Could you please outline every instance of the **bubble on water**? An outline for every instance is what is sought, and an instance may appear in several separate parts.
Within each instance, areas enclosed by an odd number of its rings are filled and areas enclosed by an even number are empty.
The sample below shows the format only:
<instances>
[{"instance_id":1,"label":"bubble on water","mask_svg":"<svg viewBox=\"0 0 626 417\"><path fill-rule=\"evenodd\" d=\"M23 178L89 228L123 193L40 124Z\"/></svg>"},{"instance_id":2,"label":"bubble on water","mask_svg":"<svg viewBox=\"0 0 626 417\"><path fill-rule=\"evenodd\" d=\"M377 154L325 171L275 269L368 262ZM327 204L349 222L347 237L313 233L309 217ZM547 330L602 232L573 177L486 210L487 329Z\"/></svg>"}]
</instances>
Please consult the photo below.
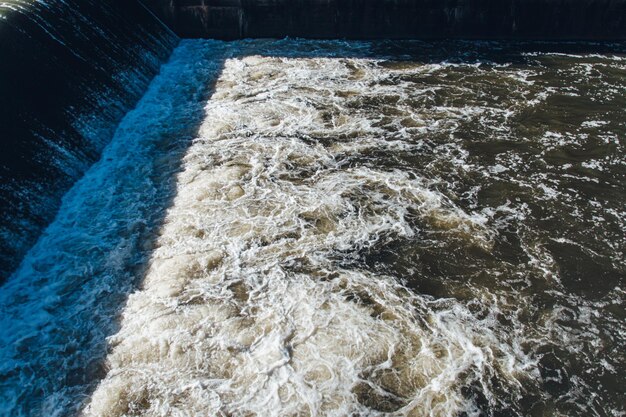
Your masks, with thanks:
<instances>
[{"instance_id":1,"label":"bubble on water","mask_svg":"<svg viewBox=\"0 0 626 417\"><path fill-rule=\"evenodd\" d=\"M452 415L472 409L472 401L462 394L462 387L473 382L489 393L489 375L503 375L506 381L526 372L526 358L499 335L492 317L479 320L463 305L451 299L437 301L411 292L400 284L401 277L378 275L357 268L347 269L339 262L386 239L413 238L417 230L409 219L416 215L436 229L458 234L471 243L488 244L491 233L482 214L466 213L428 183L397 169L384 170L362 165L342 167L341 156L388 145L366 118L345 114L342 123L330 122L323 116L329 100L343 106L330 92L350 76L349 67L359 68L362 81L381 76L375 66L348 59L289 59L249 57L227 61L199 134L184 159L184 170L179 175L177 195L167 217L142 289L130 297L119 334L111 338L110 371L92 398L85 415L175 415L184 413L290 415L334 415L394 413L401 415ZM337 143L310 142L309 137L335 137L345 134Z\"/></svg>"}]
</instances>

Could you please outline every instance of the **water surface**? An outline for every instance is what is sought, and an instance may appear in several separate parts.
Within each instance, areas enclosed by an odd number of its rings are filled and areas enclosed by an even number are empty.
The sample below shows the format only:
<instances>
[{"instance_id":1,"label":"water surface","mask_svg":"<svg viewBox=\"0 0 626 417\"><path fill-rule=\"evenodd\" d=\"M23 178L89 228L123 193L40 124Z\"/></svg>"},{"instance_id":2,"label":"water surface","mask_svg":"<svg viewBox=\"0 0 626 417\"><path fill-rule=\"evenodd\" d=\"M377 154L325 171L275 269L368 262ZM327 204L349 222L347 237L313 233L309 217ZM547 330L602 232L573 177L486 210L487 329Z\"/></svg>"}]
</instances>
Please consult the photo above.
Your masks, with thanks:
<instances>
[{"instance_id":1,"label":"water surface","mask_svg":"<svg viewBox=\"0 0 626 417\"><path fill-rule=\"evenodd\" d=\"M76 409L89 416L233 415L324 416L622 415L624 411L625 329L624 323L625 229L626 48L621 45L593 44L262 41L221 42L184 40L135 111L125 119L102 160L65 199L64 210L4 289L1 304L11 330L26 323L37 335L32 340L3 330L1 350L4 359L2 394L29 391L10 385L27 377L34 393L21 396L1 411L22 410L30 394L59 415ZM27 369L64 364L74 360L82 378L72 384L63 366L31 376ZM103 196L115 195L116 204L103 204ZM88 329L99 336L86 340L82 334ZM95 362L99 372L84 378Z\"/></svg>"}]
</instances>

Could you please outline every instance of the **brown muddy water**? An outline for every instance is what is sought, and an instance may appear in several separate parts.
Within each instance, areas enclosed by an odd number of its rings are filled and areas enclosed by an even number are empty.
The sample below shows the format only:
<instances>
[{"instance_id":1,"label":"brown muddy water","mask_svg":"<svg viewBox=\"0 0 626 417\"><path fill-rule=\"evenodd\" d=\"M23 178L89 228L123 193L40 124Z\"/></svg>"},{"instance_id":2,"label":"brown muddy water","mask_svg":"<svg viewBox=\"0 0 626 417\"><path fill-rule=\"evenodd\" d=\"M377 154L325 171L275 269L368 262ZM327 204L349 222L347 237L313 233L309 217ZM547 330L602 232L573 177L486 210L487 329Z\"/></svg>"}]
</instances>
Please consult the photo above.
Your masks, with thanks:
<instances>
[{"instance_id":1,"label":"brown muddy water","mask_svg":"<svg viewBox=\"0 0 626 417\"><path fill-rule=\"evenodd\" d=\"M622 44L457 42L217 41L184 40L135 110L127 115L103 157L66 196L60 214L0 292L3 315L0 333L0 415L171 416L619 416L625 414L626 328L624 322L626 222L626 47Z\"/></svg>"}]
</instances>

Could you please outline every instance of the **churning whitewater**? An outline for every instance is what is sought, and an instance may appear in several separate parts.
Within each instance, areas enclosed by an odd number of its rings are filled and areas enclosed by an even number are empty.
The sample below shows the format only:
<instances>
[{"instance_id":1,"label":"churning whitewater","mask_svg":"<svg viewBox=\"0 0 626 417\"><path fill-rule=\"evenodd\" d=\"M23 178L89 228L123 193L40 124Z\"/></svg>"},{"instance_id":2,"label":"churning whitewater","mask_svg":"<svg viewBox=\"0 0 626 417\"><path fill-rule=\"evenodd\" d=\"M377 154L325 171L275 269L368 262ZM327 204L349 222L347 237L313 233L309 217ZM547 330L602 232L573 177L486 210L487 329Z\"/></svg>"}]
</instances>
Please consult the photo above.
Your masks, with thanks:
<instances>
[{"instance_id":1,"label":"churning whitewater","mask_svg":"<svg viewBox=\"0 0 626 417\"><path fill-rule=\"evenodd\" d=\"M342 159L370 148L381 150L403 145L394 141L387 143L367 119L343 110L344 100L333 95L353 78L374 79L382 75L367 61L327 59L285 59L254 56L227 60L196 139L183 160L184 170L177 178L177 194L161 232L142 289L129 298L120 332L111 339L112 351L108 359L111 369L93 396L87 415L119 416L136 413L153 416L193 414L333 415L372 414L372 408L395 409L401 415L452 415L472 408L459 392L463 384L499 371L514 379L526 366L513 347L514 340L501 341L486 319L476 323L465 307L452 300L437 301L413 294L399 283L399 277L380 276L344 264L347 258L376 245L380 240L414 237L408 211L454 233L468 237L467 245L489 245L489 232L482 217L463 212L422 178L413 178L403 171L362 165L344 166ZM324 144L311 142L311 136L342 139ZM337 109L337 113L325 118L326 109ZM367 94L384 94L385 88Z\"/></svg>"},{"instance_id":2,"label":"churning whitewater","mask_svg":"<svg viewBox=\"0 0 626 417\"><path fill-rule=\"evenodd\" d=\"M622 415L624 330L622 305L624 294L624 122L626 59L617 46L604 54L588 55L577 46L539 44L382 42L244 41L231 43L184 40L137 107L124 120L102 159L66 197L60 214L3 290L2 371L2 415L163 416L365 416ZM32 387L24 394L16 394L26 382Z\"/></svg>"}]
</instances>

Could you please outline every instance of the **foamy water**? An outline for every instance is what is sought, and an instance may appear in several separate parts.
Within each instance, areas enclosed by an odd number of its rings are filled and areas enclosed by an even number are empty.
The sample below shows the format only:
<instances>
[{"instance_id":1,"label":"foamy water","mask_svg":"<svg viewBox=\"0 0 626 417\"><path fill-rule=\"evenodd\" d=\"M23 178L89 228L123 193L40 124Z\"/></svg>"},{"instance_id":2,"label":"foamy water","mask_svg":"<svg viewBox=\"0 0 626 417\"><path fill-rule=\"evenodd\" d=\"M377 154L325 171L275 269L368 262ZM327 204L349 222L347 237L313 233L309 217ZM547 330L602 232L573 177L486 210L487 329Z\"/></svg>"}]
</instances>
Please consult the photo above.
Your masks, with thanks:
<instances>
[{"instance_id":1,"label":"foamy water","mask_svg":"<svg viewBox=\"0 0 626 417\"><path fill-rule=\"evenodd\" d=\"M623 149L624 122L619 117L626 65L621 55L556 54L521 50L499 44L354 43L287 41L250 41L231 43L184 41L135 111L127 116L103 159L66 198L64 210L3 291L2 306L12 306L10 319L3 333L2 355L19 361L21 382L34 365L52 367L58 381L35 372L32 389L44 386L36 414L61 415L75 409L85 416L180 416L197 415L330 416L367 415L423 416L620 414L618 378L624 359L614 352L625 344L619 310L623 295ZM76 342L68 353L68 335L57 334L78 316L77 334L95 326L100 336ZM81 363L80 374L97 365L97 374L74 385L68 382L67 362ZM19 399L1 411L30 414ZM110 324L93 326L90 317ZM77 270L86 278L76 284ZM48 312L39 321L35 311Z\"/></svg>"}]
</instances>

